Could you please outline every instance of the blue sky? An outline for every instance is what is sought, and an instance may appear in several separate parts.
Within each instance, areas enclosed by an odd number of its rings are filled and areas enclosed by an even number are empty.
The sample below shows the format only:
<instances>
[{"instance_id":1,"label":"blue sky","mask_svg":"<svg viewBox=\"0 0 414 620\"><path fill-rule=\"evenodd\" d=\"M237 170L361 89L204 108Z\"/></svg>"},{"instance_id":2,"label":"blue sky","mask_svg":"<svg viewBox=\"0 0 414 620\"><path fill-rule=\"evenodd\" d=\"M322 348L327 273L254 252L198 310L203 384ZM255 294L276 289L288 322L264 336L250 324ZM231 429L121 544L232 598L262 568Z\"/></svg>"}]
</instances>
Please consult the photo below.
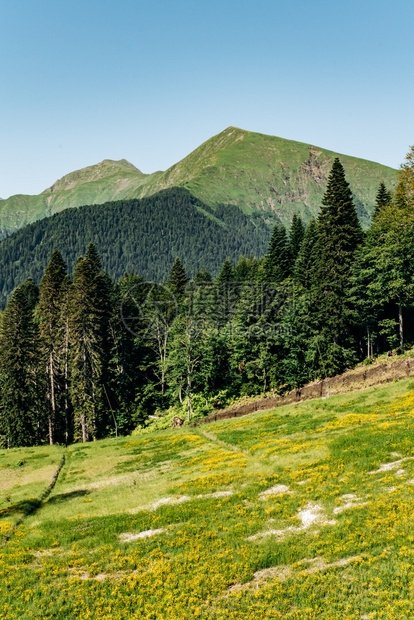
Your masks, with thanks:
<instances>
[{"instance_id":1,"label":"blue sky","mask_svg":"<svg viewBox=\"0 0 414 620\"><path fill-rule=\"evenodd\" d=\"M106 159L126 158L144 172L165 169L229 125L304 142L398 167L414 140L414 54L413 50L414 2L406 1L361 0L338 3L331 0L255 0L210 0L206 3L191 0L70 0L0 0L0 70L1 104L0 127L0 196L4 198L17 193L38 193L68 172Z\"/></svg>"}]
</instances>

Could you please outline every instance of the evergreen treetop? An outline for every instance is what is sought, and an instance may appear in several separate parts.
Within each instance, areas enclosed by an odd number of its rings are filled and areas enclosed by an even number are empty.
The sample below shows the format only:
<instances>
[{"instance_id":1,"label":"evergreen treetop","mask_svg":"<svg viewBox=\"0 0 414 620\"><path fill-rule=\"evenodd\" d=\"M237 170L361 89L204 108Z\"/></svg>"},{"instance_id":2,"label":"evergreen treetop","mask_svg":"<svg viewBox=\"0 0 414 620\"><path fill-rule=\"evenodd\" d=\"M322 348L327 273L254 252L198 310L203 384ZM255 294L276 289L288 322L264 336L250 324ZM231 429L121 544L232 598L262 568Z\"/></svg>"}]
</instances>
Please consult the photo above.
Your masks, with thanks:
<instances>
[{"instance_id":1,"label":"evergreen treetop","mask_svg":"<svg viewBox=\"0 0 414 620\"><path fill-rule=\"evenodd\" d=\"M345 259L348 254L352 255L362 240L362 231L353 202L352 193L345 177L345 171L338 158L335 158L328 180L327 188L322 201L322 207L318 219L318 233L326 256L331 252L332 259L341 256Z\"/></svg>"},{"instance_id":2,"label":"evergreen treetop","mask_svg":"<svg viewBox=\"0 0 414 620\"><path fill-rule=\"evenodd\" d=\"M85 254L85 257L89 262L91 266L96 273L100 272L102 267L101 260L99 255L94 244L93 243L89 243L87 250Z\"/></svg>"},{"instance_id":3,"label":"evergreen treetop","mask_svg":"<svg viewBox=\"0 0 414 620\"><path fill-rule=\"evenodd\" d=\"M234 280L234 269L232 264L229 258L226 258L222 265L222 266L218 275L216 279L216 281L220 283L225 282L230 282Z\"/></svg>"},{"instance_id":4,"label":"evergreen treetop","mask_svg":"<svg viewBox=\"0 0 414 620\"><path fill-rule=\"evenodd\" d=\"M305 228L301 219L295 212L292 219L292 221L289 236L289 246L291 258L293 262L297 259L304 236L305 232Z\"/></svg>"},{"instance_id":5,"label":"evergreen treetop","mask_svg":"<svg viewBox=\"0 0 414 620\"><path fill-rule=\"evenodd\" d=\"M196 274L193 278L193 282L195 283L199 283L212 282L212 277L210 273L203 267L196 273Z\"/></svg>"},{"instance_id":6,"label":"evergreen treetop","mask_svg":"<svg viewBox=\"0 0 414 620\"><path fill-rule=\"evenodd\" d=\"M383 207L390 204L392 196L382 181L379 186L378 191L376 197L376 202L372 218L373 222L378 216Z\"/></svg>"},{"instance_id":7,"label":"evergreen treetop","mask_svg":"<svg viewBox=\"0 0 414 620\"><path fill-rule=\"evenodd\" d=\"M181 262L182 261L177 256L171 269L168 280L168 283L171 287L174 293L180 296L184 293L186 285L188 281L184 267Z\"/></svg>"},{"instance_id":8,"label":"evergreen treetop","mask_svg":"<svg viewBox=\"0 0 414 620\"><path fill-rule=\"evenodd\" d=\"M282 281L290 275L291 271L291 260L289 243L285 227L282 224L280 227L276 224L273 231L266 257L266 280L271 281L278 282Z\"/></svg>"}]
</instances>

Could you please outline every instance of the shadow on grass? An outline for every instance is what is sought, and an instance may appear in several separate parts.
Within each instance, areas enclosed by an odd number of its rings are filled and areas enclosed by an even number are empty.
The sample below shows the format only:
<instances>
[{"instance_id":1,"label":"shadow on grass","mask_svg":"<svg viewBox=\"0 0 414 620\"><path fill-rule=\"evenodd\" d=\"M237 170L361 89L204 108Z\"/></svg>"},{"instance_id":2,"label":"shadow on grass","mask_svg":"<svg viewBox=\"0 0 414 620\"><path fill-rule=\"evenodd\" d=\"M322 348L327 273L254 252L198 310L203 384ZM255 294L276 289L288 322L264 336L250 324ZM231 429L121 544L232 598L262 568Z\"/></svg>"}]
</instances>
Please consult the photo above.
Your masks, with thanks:
<instances>
[{"instance_id":1,"label":"shadow on grass","mask_svg":"<svg viewBox=\"0 0 414 620\"><path fill-rule=\"evenodd\" d=\"M51 497L47 500L46 504L55 504L62 503L69 500L84 496L89 494L91 492L88 490L76 490L78 491L73 491L65 493L58 494Z\"/></svg>"},{"instance_id":2,"label":"shadow on grass","mask_svg":"<svg viewBox=\"0 0 414 620\"><path fill-rule=\"evenodd\" d=\"M19 513L24 516L27 516L32 514L38 510L41 504L41 501L37 499L31 499L27 500L24 500L1 510L0 511L0 518L4 517L8 517L13 515Z\"/></svg>"}]
</instances>

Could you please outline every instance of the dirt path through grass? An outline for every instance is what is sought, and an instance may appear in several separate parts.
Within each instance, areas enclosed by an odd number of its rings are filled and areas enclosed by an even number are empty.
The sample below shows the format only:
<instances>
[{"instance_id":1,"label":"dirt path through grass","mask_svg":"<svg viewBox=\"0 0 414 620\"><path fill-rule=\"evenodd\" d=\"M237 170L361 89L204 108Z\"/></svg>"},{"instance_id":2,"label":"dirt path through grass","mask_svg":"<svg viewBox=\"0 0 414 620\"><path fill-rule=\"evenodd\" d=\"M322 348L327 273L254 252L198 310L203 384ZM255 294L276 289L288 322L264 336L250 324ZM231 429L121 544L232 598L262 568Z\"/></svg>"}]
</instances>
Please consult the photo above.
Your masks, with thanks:
<instances>
[{"instance_id":1,"label":"dirt path through grass","mask_svg":"<svg viewBox=\"0 0 414 620\"><path fill-rule=\"evenodd\" d=\"M212 433L208 433L204 431L200 430L199 433L203 435L205 438L226 448L233 450L233 451L238 453L242 453L248 456L252 456L251 455L248 450L244 450L234 445L225 442L220 440L214 435Z\"/></svg>"}]
</instances>

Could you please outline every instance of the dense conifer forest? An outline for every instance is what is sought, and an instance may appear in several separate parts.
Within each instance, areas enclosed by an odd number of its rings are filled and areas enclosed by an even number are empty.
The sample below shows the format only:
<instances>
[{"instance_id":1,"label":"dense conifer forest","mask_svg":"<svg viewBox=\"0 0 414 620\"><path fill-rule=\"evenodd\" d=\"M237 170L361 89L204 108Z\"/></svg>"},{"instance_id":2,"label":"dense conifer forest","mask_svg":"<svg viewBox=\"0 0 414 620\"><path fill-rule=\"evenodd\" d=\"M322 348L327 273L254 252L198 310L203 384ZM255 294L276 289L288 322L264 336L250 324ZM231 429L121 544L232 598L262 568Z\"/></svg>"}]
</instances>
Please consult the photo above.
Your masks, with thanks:
<instances>
[{"instance_id":1,"label":"dense conifer forest","mask_svg":"<svg viewBox=\"0 0 414 620\"><path fill-rule=\"evenodd\" d=\"M340 373L357 362L391 349L401 352L414 341L413 305L414 279L414 147L399 172L399 183L393 194L381 183L371 228L363 234L342 163L336 159L331 170L319 216L305 224L295 215L289 230L276 223L269 243L261 226L254 230L241 212L224 207L216 218L202 214L204 207L183 190L164 192L154 199L123 202L65 212L38 223L2 242L2 265L10 265L1 276L4 295L13 279L31 273L30 278L14 290L2 315L0 334L0 444L4 447L84 441L131 431L153 416L185 411L188 418L203 415L241 395L254 395L271 391L280 393L324 376ZM132 272L132 256L139 254L148 267L145 276ZM199 240L197 248L181 234L183 217ZM251 258L253 232L268 249ZM140 244L140 229L155 230L151 245ZM179 192L189 200L181 214L173 209ZM170 268L168 279L161 280L166 261ZM70 276L74 254L80 255ZM88 236L91 242L85 251L83 242ZM218 275L211 274L220 259ZM32 251L32 266L26 261Z\"/></svg>"},{"instance_id":2,"label":"dense conifer forest","mask_svg":"<svg viewBox=\"0 0 414 620\"><path fill-rule=\"evenodd\" d=\"M104 270L113 278L118 279L126 272L134 271L143 275L148 279L162 281L167 275L176 255L180 257L189 274L193 275L203 266L215 274L227 256L235 262L241 254L261 256L265 253L270 234L269 228L260 216L254 218L245 216L239 208L231 205L223 205L214 210L194 197L186 189L174 188L140 200L128 200L68 209L49 218L45 218L27 226L0 242L0 308L4 306L11 291L29 277L39 282L55 247L59 249L68 267L69 272L73 273L77 258L85 252L89 243L93 241L101 258Z\"/></svg>"}]
</instances>

